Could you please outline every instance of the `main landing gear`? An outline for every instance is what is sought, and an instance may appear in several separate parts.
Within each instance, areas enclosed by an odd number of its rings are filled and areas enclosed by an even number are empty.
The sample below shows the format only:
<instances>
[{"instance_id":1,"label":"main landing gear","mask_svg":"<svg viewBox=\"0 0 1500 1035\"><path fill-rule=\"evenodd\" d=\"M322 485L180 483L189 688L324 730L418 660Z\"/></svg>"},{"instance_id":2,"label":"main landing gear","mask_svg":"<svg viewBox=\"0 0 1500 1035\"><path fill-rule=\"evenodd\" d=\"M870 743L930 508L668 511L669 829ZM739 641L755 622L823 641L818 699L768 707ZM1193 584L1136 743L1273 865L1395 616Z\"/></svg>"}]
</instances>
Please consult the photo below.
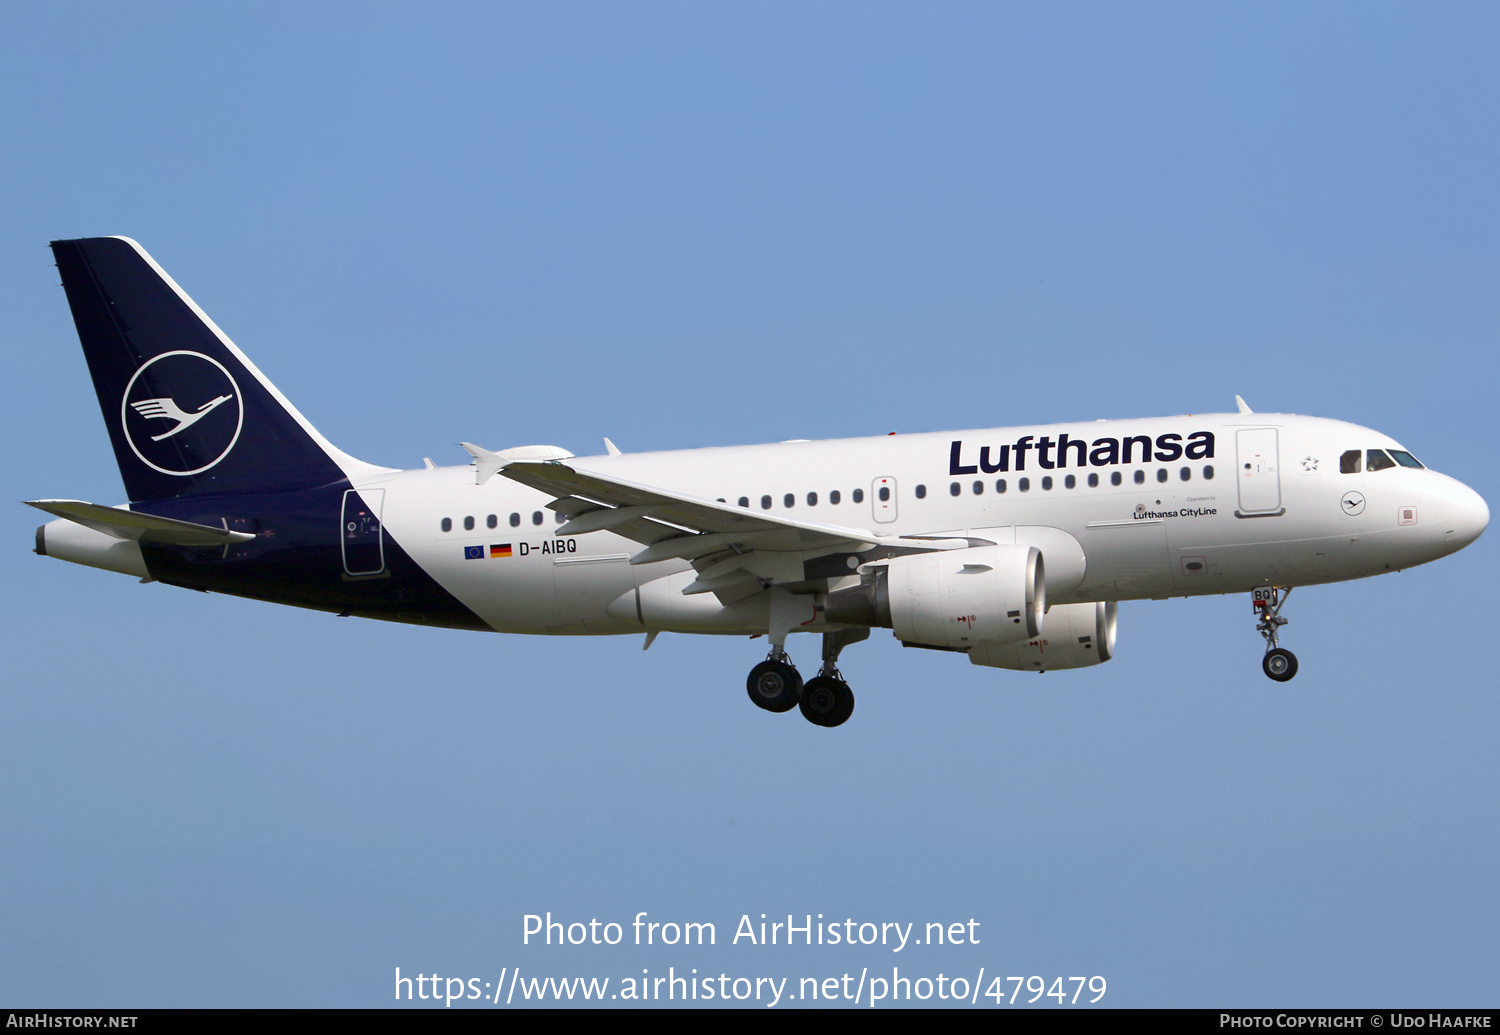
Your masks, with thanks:
<instances>
[{"instance_id":1,"label":"main landing gear","mask_svg":"<svg viewBox=\"0 0 1500 1035\"><path fill-rule=\"evenodd\" d=\"M780 648L773 648L767 659L752 669L747 680L747 688L750 698L757 706L769 711L778 713L788 711L797 706L803 689L803 681L786 652Z\"/></svg>"},{"instance_id":2,"label":"main landing gear","mask_svg":"<svg viewBox=\"0 0 1500 1035\"><path fill-rule=\"evenodd\" d=\"M1291 587L1284 590L1277 587L1253 590L1253 606L1259 618L1257 629L1266 640L1267 650L1263 660L1263 670L1268 677L1279 682L1290 681L1298 672L1298 661L1293 653L1278 646L1279 628L1289 623L1289 619L1280 616L1280 610L1291 593Z\"/></svg>"},{"instance_id":3,"label":"main landing gear","mask_svg":"<svg viewBox=\"0 0 1500 1035\"><path fill-rule=\"evenodd\" d=\"M747 691L753 703L769 712L784 712L799 706L804 717L815 725L833 727L843 724L853 713L855 696L837 669L836 662L843 647L869 637L868 629L853 629L823 635L823 664L818 675L804 683L781 645L774 646L767 659L752 669L747 680Z\"/></svg>"}]
</instances>

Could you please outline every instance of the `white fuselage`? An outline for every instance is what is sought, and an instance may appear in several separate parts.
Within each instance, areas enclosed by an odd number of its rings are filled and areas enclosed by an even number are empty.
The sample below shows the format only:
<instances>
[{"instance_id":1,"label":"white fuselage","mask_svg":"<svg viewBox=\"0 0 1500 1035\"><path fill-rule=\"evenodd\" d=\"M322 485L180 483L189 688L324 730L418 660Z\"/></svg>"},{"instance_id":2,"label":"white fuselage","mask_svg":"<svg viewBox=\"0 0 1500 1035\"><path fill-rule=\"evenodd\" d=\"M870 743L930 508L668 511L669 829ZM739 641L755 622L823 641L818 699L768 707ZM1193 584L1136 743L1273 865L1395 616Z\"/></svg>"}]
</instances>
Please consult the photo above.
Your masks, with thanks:
<instances>
[{"instance_id":1,"label":"white fuselage","mask_svg":"<svg viewBox=\"0 0 1500 1035\"><path fill-rule=\"evenodd\" d=\"M905 536L948 535L1008 543L1060 529L1082 549L1078 562L1048 559L1048 604L1245 592L1260 586L1295 586L1370 576L1431 561L1471 543L1489 520L1484 502L1461 482L1422 467L1340 473L1341 454L1401 447L1382 433L1339 421L1278 414L1215 414L588 457L568 461L577 468L769 513ZM444 587L497 631L557 634L626 633L655 628L708 632L755 630L755 618L730 619L711 594L651 616L616 602L648 583L692 580L686 560L630 565L642 545L607 531L558 538L551 497L500 477L478 484L470 466L381 473L355 482L366 498L382 489L384 529ZM1181 445L1206 432L1212 438L1211 455L1185 455ZM1121 448L1111 461L1107 443L1133 441L1128 463Z\"/></svg>"}]
</instances>

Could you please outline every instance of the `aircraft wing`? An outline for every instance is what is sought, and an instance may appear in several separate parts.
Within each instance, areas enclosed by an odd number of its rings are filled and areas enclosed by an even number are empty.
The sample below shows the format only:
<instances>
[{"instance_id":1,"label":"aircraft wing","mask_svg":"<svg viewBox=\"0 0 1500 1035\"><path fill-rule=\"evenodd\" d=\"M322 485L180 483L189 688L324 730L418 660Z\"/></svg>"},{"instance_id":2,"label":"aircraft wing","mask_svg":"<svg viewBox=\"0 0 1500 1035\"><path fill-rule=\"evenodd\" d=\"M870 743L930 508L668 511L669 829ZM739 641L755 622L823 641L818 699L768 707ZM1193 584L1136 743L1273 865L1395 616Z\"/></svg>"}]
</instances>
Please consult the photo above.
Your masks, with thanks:
<instances>
[{"instance_id":1,"label":"aircraft wing","mask_svg":"<svg viewBox=\"0 0 1500 1035\"><path fill-rule=\"evenodd\" d=\"M555 534L568 536L607 529L646 547L630 559L633 565L675 558L688 559L700 574L684 593L714 592L727 603L767 586L849 574L862 563L899 554L961 548L971 545L967 539L929 539L883 535L867 529L800 520L748 509L553 462L515 462L502 467L499 474L555 497L549 508L568 518ZM843 564L817 564L822 559Z\"/></svg>"}]
</instances>

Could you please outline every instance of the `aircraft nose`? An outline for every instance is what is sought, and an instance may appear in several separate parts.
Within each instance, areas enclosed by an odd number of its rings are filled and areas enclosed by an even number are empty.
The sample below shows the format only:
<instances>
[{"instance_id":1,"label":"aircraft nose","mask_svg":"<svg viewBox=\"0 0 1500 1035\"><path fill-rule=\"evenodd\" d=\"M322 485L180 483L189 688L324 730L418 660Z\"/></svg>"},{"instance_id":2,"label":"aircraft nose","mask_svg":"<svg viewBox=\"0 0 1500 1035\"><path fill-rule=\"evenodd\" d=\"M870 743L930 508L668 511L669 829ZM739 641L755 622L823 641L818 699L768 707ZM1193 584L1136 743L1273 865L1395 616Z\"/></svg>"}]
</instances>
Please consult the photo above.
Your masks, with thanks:
<instances>
[{"instance_id":1,"label":"aircraft nose","mask_svg":"<svg viewBox=\"0 0 1500 1035\"><path fill-rule=\"evenodd\" d=\"M1466 485L1455 482L1448 499L1445 543L1451 551L1456 551L1475 541L1487 527L1489 519L1489 508L1481 496Z\"/></svg>"}]
</instances>

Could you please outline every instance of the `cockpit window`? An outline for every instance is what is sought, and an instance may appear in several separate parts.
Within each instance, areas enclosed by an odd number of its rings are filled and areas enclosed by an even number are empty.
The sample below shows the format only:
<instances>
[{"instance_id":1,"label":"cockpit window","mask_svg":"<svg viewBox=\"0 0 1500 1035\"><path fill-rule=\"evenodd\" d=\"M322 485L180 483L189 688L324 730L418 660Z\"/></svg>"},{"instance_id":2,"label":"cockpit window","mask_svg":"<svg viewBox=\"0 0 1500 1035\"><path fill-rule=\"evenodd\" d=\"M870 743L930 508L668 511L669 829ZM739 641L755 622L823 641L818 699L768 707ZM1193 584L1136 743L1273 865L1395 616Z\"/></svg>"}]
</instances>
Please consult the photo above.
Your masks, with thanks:
<instances>
[{"instance_id":1,"label":"cockpit window","mask_svg":"<svg viewBox=\"0 0 1500 1035\"><path fill-rule=\"evenodd\" d=\"M1367 450L1366 463L1367 471L1373 472L1396 467L1395 463L1383 450L1371 449Z\"/></svg>"},{"instance_id":2,"label":"cockpit window","mask_svg":"<svg viewBox=\"0 0 1500 1035\"><path fill-rule=\"evenodd\" d=\"M1353 449L1344 452L1340 458L1340 472L1345 474L1360 473L1362 456L1361 450Z\"/></svg>"},{"instance_id":3,"label":"cockpit window","mask_svg":"<svg viewBox=\"0 0 1500 1035\"><path fill-rule=\"evenodd\" d=\"M1423 469L1424 465L1419 462L1414 456L1407 451L1393 449L1388 451L1400 466L1410 468Z\"/></svg>"}]
</instances>

